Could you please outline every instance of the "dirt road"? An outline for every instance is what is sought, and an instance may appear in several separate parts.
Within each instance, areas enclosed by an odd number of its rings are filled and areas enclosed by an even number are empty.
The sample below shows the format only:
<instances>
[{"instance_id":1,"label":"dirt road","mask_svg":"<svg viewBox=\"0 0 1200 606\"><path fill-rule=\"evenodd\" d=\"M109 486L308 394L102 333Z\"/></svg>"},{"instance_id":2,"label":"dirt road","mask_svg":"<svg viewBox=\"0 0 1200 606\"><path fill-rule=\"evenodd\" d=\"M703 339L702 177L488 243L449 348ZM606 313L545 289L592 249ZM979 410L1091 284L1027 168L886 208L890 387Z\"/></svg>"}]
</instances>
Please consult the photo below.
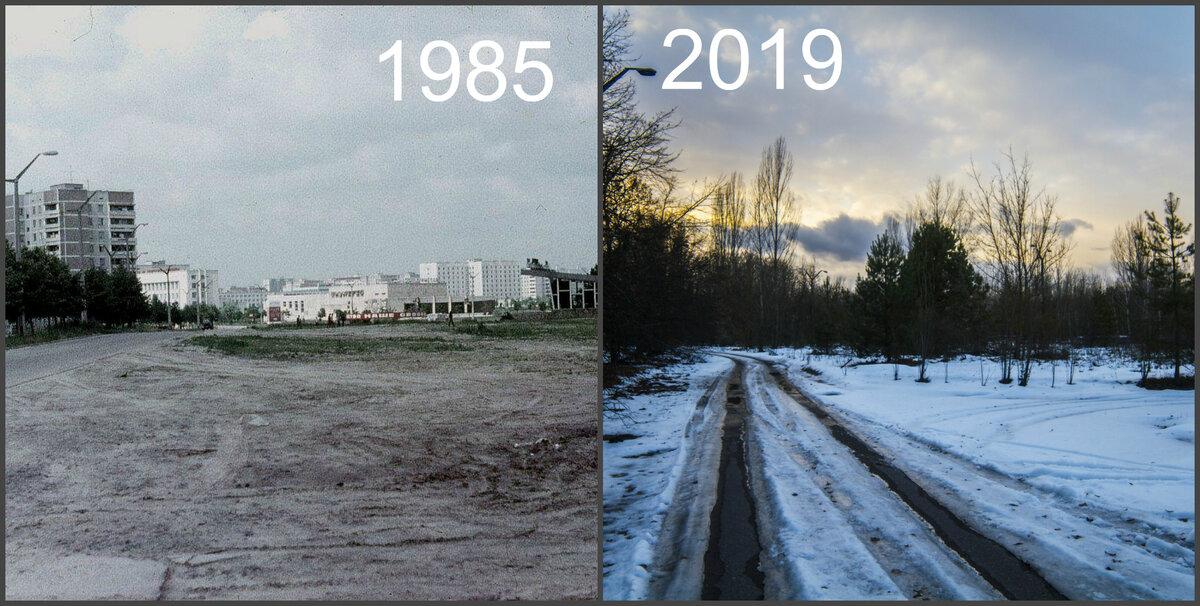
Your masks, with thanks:
<instances>
[{"instance_id":1,"label":"dirt road","mask_svg":"<svg viewBox=\"0 0 1200 606\"><path fill-rule=\"evenodd\" d=\"M935 599L1062 598L1043 579L997 544L980 537L792 385L783 375L755 357L720 353L736 363L718 383L714 400L724 404L724 432L694 432L690 439L720 444L719 476L706 533L688 541L708 544L702 579L696 578L696 565L682 566L683 552L672 552L679 540L662 541L651 570L652 587L667 587L680 594L719 599ZM713 485L705 479L713 470L686 470L678 486ZM676 494L667 512L692 508L688 495ZM702 444L689 444L688 450L706 451ZM693 587L682 588L682 570Z\"/></svg>"},{"instance_id":2,"label":"dirt road","mask_svg":"<svg viewBox=\"0 0 1200 606\"><path fill-rule=\"evenodd\" d=\"M253 598L392 599L485 598L561 599L594 597L596 590L596 341L574 337L526 339L447 333L445 328L416 324L265 332L235 346L252 353L234 356L169 340L102 357L76 368L9 387L6 392L6 598Z\"/></svg>"}]
</instances>

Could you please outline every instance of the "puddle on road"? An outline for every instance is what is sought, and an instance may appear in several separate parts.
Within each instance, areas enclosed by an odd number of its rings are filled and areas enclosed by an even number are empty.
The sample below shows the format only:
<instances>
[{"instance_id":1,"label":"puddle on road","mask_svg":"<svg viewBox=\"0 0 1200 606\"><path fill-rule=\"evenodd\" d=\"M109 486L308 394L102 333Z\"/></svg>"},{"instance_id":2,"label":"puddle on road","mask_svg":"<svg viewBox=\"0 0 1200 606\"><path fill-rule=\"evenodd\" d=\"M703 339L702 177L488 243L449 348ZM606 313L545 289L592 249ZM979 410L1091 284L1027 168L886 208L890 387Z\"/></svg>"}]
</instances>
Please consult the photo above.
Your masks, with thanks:
<instances>
[{"instance_id":1,"label":"puddle on road","mask_svg":"<svg viewBox=\"0 0 1200 606\"><path fill-rule=\"evenodd\" d=\"M758 566L761 549L757 533L754 505L747 479L743 432L745 412L741 382L744 365L737 361L733 379L727 387L726 407L717 498L711 517L708 549L704 559L704 578L701 596L702 600L763 600L764 577Z\"/></svg>"},{"instance_id":2,"label":"puddle on road","mask_svg":"<svg viewBox=\"0 0 1200 606\"><path fill-rule=\"evenodd\" d=\"M621 434L605 434L603 437L604 441L610 443L617 443L642 437L642 436L631 434L623 433Z\"/></svg>"}]
</instances>

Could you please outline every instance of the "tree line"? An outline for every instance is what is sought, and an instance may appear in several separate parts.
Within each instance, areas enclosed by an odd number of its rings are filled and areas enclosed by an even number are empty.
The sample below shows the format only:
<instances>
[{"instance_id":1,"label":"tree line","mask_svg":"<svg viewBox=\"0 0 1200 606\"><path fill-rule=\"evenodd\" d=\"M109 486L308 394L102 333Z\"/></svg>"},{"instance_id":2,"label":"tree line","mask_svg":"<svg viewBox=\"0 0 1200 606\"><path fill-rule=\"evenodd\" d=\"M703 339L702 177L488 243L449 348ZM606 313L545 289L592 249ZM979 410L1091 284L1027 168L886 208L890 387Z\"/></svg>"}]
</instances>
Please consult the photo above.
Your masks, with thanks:
<instances>
[{"instance_id":1,"label":"tree line","mask_svg":"<svg viewBox=\"0 0 1200 606\"><path fill-rule=\"evenodd\" d=\"M19 262L11 243L6 242L5 311L8 321L16 323L18 335L42 325L48 327L79 323L85 311L89 321L110 327L131 325L148 317L150 306L142 292L140 283L133 269L121 266L113 267L111 271L95 268L73 273L62 259L40 248L23 248ZM24 325L19 320L23 314L25 319Z\"/></svg>"},{"instance_id":2,"label":"tree line","mask_svg":"<svg viewBox=\"0 0 1200 606\"><path fill-rule=\"evenodd\" d=\"M49 328L86 323L112 328L132 326L140 322L168 323L168 305L156 297L146 298L136 273L132 268L118 265L110 269L90 268L80 272L72 272L63 260L41 248L23 248L19 262L11 243L6 242L5 309L7 322L16 323L16 333L21 334L43 327ZM195 304L182 307L173 301L169 309L172 322L189 322L198 318ZM234 315L240 316L244 313L205 304L200 306L200 318L229 320ZM26 322L20 322L23 313ZM260 314L251 311L255 318Z\"/></svg>"},{"instance_id":3,"label":"tree line","mask_svg":"<svg viewBox=\"0 0 1200 606\"><path fill-rule=\"evenodd\" d=\"M810 346L829 353L838 347L920 367L919 380L927 380L926 361L967 353L993 356L1000 362L1000 382L1027 385L1036 361L1064 360L1072 381L1078 349L1087 346L1118 346L1138 361L1144 380L1157 365L1172 367L1175 380L1194 359L1194 239L1188 240L1191 227L1178 216L1179 198L1169 193L1161 213L1147 209L1117 231L1112 246L1115 278L1070 266L1072 242L1057 209L1057 196L1036 185L1031 161L1009 150L989 169L970 164L964 186L935 175L901 215L889 217L867 252L866 264L852 285L833 277L812 258L800 255L794 243L801 205L790 185L795 163L783 136L764 146L757 171L750 179L737 173L681 191L669 136L679 123L671 110L648 116L637 110L632 81L621 81L605 92L603 108L604 346L610 363L659 353L681 345ZM606 14L603 29L603 77L607 79L630 64L627 13Z\"/></svg>"}]
</instances>

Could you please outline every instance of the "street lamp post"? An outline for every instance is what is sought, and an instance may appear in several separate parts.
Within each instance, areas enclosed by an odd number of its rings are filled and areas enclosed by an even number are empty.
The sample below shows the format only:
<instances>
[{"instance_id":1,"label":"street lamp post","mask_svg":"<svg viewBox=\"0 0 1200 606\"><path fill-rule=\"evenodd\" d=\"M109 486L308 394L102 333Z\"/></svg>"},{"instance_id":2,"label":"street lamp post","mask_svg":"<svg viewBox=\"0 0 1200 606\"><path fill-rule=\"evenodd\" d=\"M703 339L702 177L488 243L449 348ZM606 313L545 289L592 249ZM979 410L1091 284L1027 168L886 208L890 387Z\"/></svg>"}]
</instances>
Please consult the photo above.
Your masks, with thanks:
<instances>
[{"instance_id":1,"label":"street lamp post","mask_svg":"<svg viewBox=\"0 0 1200 606\"><path fill-rule=\"evenodd\" d=\"M130 250L129 247L128 239L132 239L136 241L136 233L138 229L142 226L146 226L149 224L144 222L136 225L134 227L129 238L127 239L126 244L126 261L130 261L130 258L133 251ZM134 261L142 255L135 255L137 256L132 256L132 260Z\"/></svg>"},{"instance_id":2,"label":"street lamp post","mask_svg":"<svg viewBox=\"0 0 1200 606\"><path fill-rule=\"evenodd\" d=\"M79 206L75 212L77 219L79 256L81 261L80 266L81 264L80 270L84 269L83 254L83 247L84 243L83 234L82 213L90 201L100 190L96 190L91 193L87 197Z\"/></svg>"},{"instance_id":3,"label":"street lamp post","mask_svg":"<svg viewBox=\"0 0 1200 606\"><path fill-rule=\"evenodd\" d=\"M14 184L14 245L17 262L21 257L21 230L20 211L19 188L19 180L41 155L53 156L59 153L53 150L49 150L38 154L19 172L17 176L11 179L5 181Z\"/></svg>"},{"instance_id":4,"label":"street lamp post","mask_svg":"<svg viewBox=\"0 0 1200 606\"><path fill-rule=\"evenodd\" d=\"M606 91L610 88L623 76L630 71L635 71L641 75L649 77L656 75L656 70L653 68L641 67L627 67L609 79L604 83L602 91Z\"/></svg>"},{"instance_id":5,"label":"street lamp post","mask_svg":"<svg viewBox=\"0 0 1200 606\"><path fill-rule=\"evenodd\" d=\"M170 286L169 274L175 267L168 265L158 270L164 273L166 281L166 297L167 319L168 329L172 328L171 317Z\"/></svg>"},{"instance_id":6,"label":"street lamp post","mask_svg":"<svg viewBox=\"0 0 1200 606\"><path fill-rule=\"evenodd\" d=\"M201 277L198 281L197 312L197 328L202 330L201 309L205 298L204 294L212 283L216 278Z\"/></svg>"},{"instance_id":7,"label":"street lamp post","mask_svg":"<svg viewBox=\"0 0 1200 606\"><path fill-rule=\"evenodd\" d=\"M84 243L83 234L82 213L90 201L100 190L96 190L89 194L83 202L77 207L76 211L78 240L77 244L78 250L78 256L80 260L80 272L85 271L85 266L83 249ZM85 297L83 303L83 308L82 317L83 321L87 321L87 298ZM65 205L60 205L60 218L65 210ZM65 242L65 233L63 239ZM84 281L86 285L86 276ZM65 249L63 252L65 256Z\"/></svg>"},{"instance_id":8,"label":"street lamp post","mask_svg":"<svg viewBox=\"0 0 1200 606\"><path fill-rule=\"evenodd\" d=\"M18 263L21 259L22 248L21 241L21 224L19 190L19 180L41 155L53 156L59 153L54 150L49 150L38 154L13 178L4 180L13 184L14 188L14 201L13 205L14 213L14 236L13 241L15 252L15 259ZM19 321L18 334L24 334L24 328L26 321L26 313L22 304Z\"/></svg>"}]
</instances>

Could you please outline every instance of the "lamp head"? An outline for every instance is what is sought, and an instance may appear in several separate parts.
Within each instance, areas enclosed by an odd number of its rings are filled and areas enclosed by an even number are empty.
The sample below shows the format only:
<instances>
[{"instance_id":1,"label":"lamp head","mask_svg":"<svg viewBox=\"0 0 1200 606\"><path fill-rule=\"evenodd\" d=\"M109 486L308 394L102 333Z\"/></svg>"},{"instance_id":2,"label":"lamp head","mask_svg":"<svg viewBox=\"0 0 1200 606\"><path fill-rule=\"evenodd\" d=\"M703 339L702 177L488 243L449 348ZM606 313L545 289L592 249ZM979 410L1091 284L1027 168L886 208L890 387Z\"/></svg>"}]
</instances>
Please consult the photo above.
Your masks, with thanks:
<instances>
[{"instance_id":1,"label":"lamp head","mask_svg":"<svg viewBox=\"0 0 1200 606\"><path fill-rule=\"evenodd\" d=\"M56 150L49 150L41 153L41 155L50 156L54 156L59 154Z\"/></svg>"},{"instance_id":2,"label":"lamp head","mask_svg":"<svg viewBox=\"0 0 1200 606\"><path fill-rule=\"evenodd\" d=\"M640 75L647 76L655 76L657 72L654 68L636 68L636 70Z\"/></svg>"}]
</instances>

